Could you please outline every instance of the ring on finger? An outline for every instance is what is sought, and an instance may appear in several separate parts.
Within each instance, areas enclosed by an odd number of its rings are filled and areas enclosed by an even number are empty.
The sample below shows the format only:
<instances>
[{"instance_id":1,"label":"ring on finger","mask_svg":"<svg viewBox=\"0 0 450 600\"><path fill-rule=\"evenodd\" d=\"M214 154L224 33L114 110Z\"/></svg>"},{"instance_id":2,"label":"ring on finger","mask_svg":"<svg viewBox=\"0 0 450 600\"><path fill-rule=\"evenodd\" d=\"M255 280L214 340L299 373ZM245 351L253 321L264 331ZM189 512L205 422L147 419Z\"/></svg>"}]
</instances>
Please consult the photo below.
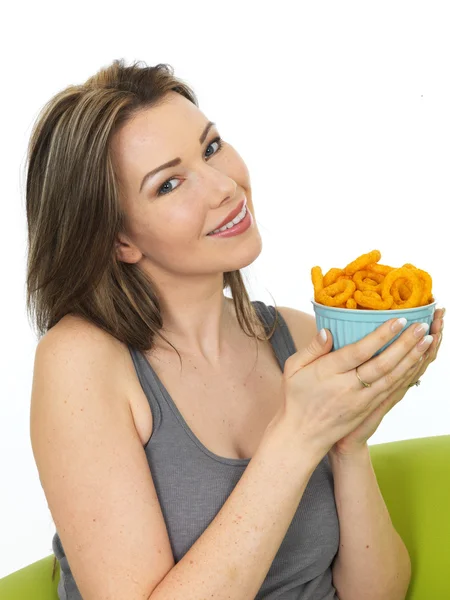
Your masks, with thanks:
<instances>
[{"instance_id":1,"label":"ring on finger","mask_svg":"<svg viewBox=\"0 0 450 600\"><path fill-rule=\"evenodd\" d=\"M419 378L418 380L414 382L409 384L408 387L409 388L413 387L414 386L419 386L421 382Z\"/></svg>"},{"instance_id":2,"label":"ring on finger","mask_svg":"<svg viewBox=\"0 0 450 600\"><path fill-rule=\"evenodd\" d=\"M358 379L365 388L371 387L372 384L370 383L368 383L362 380L358 372L357 368L355 368L355 372Z\"/></svg>"}]
</instances>

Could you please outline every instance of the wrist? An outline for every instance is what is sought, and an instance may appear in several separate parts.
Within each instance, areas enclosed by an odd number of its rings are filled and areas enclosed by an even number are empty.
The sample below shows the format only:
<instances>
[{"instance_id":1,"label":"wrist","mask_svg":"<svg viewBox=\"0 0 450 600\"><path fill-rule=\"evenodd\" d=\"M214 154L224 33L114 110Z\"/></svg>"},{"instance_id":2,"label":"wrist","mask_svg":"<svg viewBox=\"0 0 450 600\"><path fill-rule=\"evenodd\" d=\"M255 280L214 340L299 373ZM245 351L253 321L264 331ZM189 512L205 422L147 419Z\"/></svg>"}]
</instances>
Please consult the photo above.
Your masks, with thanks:
<instances>
[{"instance_id":1,"label":"wrist","mask_svg":"<svg viewBox=\"0 0 450 600\"><path fill-rule=\"evenodd\" d=\"M291 456L294 461L300 461L305 462L305 460L315 469L319 463L324 457L326 452L319 449L309 440L304 436L300 430L293 425L292 420L287 417L284 413L277 413L266 428L264 437L273 448L278 450L284 455Z\"/></svg>"},{"instance_id":2,"label":"wrist","mask_svg":"<svg viewBox=\"0 0 450 600\"><path fill-rule=\"evenodd\" d=\"M368 443L366 443L355 448L351 451L340 451L335 448L331 448L328 454L330 461L336 463L340 464L344 464L350 462L354 462L360 460L366 460L370 455L370 451Z\"/></svg>"}]
</instances>

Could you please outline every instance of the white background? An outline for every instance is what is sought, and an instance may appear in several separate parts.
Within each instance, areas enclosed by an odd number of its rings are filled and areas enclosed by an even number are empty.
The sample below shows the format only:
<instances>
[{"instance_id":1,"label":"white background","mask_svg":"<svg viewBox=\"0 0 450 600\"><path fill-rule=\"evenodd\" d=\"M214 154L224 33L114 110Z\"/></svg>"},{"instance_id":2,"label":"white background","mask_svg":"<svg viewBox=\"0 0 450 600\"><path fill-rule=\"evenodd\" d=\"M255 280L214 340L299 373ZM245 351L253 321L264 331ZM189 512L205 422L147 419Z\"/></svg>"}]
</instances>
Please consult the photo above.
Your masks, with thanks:
<instances>
[{"instance_id":1,"label":"white background","mask_svg":"<svg viewBox=\"0 0 450 600\"><path fill-rule=\"evenodd\" d=\"M31 128L41 106L62 88L79 83L116 58L144 60L149 66L165 61L195 89L204 115L217 123L221 136L235 147L247 163L251 176L257 221L263 240L263 251L254 264L244 270L252 299L288 306L312 313L310 267L344 266L358 255L376 248L382 252L382 263L398 266L410 261L433 275L435 297L441 305L449 304L450 87L450 21L446 1L310 2L128 2L118 5L108 2L66 4L45 1L9 5L10 14L2 41L2 144L1 311L2 317L0 431L0 577L52 553L51 540L55 529L38 476L29 441L29 404L36 337L25 314L26 219L24 194L26 150ZM444 339L438 360L431 365L419 388L415 388L387 415L369 444L450 433L449 343Z\"/></svg>"}]
</instances>

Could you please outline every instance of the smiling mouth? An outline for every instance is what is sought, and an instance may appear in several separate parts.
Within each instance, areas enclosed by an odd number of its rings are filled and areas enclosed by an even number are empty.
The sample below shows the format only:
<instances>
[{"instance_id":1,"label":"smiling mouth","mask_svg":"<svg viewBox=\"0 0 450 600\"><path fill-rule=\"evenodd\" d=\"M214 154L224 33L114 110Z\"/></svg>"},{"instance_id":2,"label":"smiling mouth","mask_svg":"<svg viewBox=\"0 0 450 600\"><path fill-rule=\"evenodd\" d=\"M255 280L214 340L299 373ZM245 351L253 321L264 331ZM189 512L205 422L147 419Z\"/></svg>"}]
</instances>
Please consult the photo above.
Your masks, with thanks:
<instances>
[{"instance_id":1,"label":"smiling mouth","mask_svg":"<svg viewBox=\"0 0 450 600\"><path fill-rule=\"evenodd\" d=\"M237 216L224 226L209 233L206 235L212 235L216 233L227 231L229 229L230 229L241 222L245 217L247 213L247 206L245 203L243 208Z\"/></svg>"}]
</instances>

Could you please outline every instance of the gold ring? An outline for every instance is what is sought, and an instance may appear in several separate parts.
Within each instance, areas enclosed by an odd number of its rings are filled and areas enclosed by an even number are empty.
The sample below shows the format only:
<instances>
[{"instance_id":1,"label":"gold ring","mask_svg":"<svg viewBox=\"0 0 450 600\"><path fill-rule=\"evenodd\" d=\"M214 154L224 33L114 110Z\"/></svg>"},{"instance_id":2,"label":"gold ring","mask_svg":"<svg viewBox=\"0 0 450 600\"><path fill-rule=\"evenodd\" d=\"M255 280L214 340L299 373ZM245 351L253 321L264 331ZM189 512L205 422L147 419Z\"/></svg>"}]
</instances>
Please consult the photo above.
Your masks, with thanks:
<instances>
[{"instance_id":1,"label":"gold ring","mask_svg":"<svg viewBox=\"0 0 450 600\"><path fill-rule=\"evenodd\" d=\"M355 373L359 380L365 388L371 387L372 384L366 382L361 379L358 373L357 368L355 368Z\"/></svg>"},{"instance_id":2,"label":"gold ring","mask_svg":"<svg viewBox=\"0 0 450 600\"><path fill-rule=\"evenodd\" d=\"M415 386L419 386L421 382L420 379L415 382L408 385L408 388Z\"/></svg>"}]
</instances>

